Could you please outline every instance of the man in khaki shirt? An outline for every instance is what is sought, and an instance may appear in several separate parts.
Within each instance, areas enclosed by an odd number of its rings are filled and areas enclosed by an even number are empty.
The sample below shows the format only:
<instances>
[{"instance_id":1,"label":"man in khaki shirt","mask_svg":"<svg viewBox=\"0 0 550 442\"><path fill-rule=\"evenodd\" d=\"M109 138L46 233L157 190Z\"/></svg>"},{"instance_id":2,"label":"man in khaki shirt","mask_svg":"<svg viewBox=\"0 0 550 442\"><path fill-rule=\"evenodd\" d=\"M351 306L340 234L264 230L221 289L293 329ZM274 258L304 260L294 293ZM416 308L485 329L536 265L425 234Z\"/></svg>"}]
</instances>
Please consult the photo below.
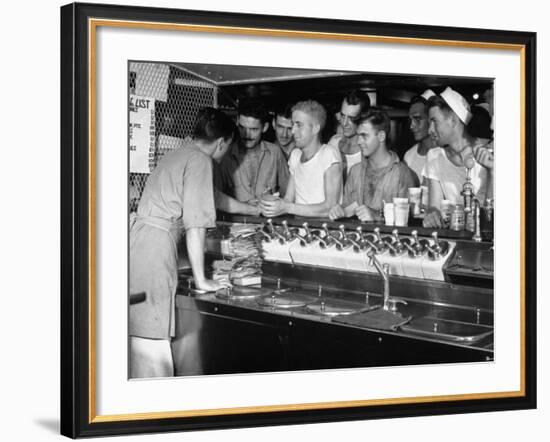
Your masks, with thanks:
<instances>
[{"instance_id":1,"label":"man in khaki shirt","mask_svg":"<svg viewBox=\"0 0 550 442\"><path fill-rule=\"evenodd\" d=\"M263 104L256 100L246 99L239 102L237 124L240 136L238 142L234 142L226 156L222 160L216 179L218 190L239 201L254 205L264 195L279 192L280 196L285 194L289 175L285 157L279 147L262 139L263 135L268 130L267 112Z\"/></svg>"},{"instance_id":2,"label":"man in khaki shirt","mask_svg":"<svg viewBox=\"0 0 550 442\"><path fill-rule=\"evenodd\" d=\"M397 155L392 151L388 149L390 128L390 118L386 112L372 108L366 117L358 121L357 133L359 145L363 156L363 160L351 168L344 190L343 204L334 205L328 214L331 220L355 215L362 221L379 221L384 201L392 201L394 197L407 197L409 187L418 187L418 179L416 175L405 163L400 161Z\"/></svg>"},{"instance_id":3,"label":"man in khaki shirt","mask_svg":"<svg viewBox=\"0 0 550 442\"><path fill-rule=\"evenodd\" d=\"M288 161L292 152L296 147L296 146L292 132L292 106L288 105L284 105L275 110L272 124L275 134L275 143L281 150L285 157L285 160Z\"/></svg>"}]
</instances>

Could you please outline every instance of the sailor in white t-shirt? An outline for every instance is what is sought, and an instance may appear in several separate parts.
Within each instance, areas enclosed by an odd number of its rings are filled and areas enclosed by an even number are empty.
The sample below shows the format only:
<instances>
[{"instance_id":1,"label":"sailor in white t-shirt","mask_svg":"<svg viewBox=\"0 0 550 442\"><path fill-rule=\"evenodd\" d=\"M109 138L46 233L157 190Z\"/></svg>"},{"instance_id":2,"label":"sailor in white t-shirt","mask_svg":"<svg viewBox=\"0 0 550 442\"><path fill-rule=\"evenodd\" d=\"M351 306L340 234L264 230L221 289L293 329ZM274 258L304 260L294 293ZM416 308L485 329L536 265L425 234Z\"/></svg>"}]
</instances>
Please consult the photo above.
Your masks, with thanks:
<instances>
[{"instance_id":1,"label":"sailor in white t-shirt","mask_svg":"<svg viewBox=\"0 0 550 442\"><path fill-rule=\"evenodd\" d=\"M404 156L404 161L417 175L421 184L423 180L423 171L429 150L435 147L433 139L429 134L428 104L427 100L435 94L432 90L428 89L422 95L416 96L411 99L409 110L409 126L415 140L416 144L407 151Z\"/></svg>"},{"instance_id":2,"label":"sailor in white t-shirt","mask_svg":"<svg viewBox=\"0 0 550 442\"><path fill-rule=\"evenodd\" d=\"M463 204L463 197L461 193L467 177L467 168L464 166L457 166L448 156L448 150L437 147L428 152L426 166L424 170L424 177L437 183L442 194L442 199L450 200L453 205L458 204ZM473 186L476 197L479 201L485 201L487 191L486 187L488 174L486 168L474 161L470 174L471 182ZM434 207L438 207L436 202L434 202ZM474 148L478 147L474 143Z\"/></svg>"},{"instance_id":3,"label":"sailor in white t-shirt","mask_svg":"<svg viewBox=\"0 0 550 442\"><path fill-rule=\"evenodd\" d=\"M290 177L286 193L283 199L269 200L261 200L260 209L263 215L267 217L272 217L287 213L300 216L319 217L327 217L330 210L333 206L340 202L342 195L342 162L339 150L333 146L321 143L320 134L326 122L326 112L322 105L315 101L309 100L295 104L292 111L293 134L297 149L293 150L289 159L289 165Z\"/></svg>"},{"instance_id":4,"label":"sailor in white t-shirt","mask_svg":"<svg viewBox=\"0 0 550 442\"><path fill-rule=\"evenodd\" d=\"M470 109L468 103L460 94L448 87L438 96L431 97L429 101L429 118L430 122L429 131L437 145L446 147L433 149L429 152L424 174L427 180L429 191L429 209L424 220L424 227L435 228L440 228L444 227L440 211L440 207L442 199L449 199L455 203L462 203L461 191L467 175L467 168L471 169L472 182L477 199L481 201L493 197L493 176L494 162L493 155L490 150L479 144L477 140L471 137L466 130L466 126L471 117Z\"/></svg>"}]
</instances>

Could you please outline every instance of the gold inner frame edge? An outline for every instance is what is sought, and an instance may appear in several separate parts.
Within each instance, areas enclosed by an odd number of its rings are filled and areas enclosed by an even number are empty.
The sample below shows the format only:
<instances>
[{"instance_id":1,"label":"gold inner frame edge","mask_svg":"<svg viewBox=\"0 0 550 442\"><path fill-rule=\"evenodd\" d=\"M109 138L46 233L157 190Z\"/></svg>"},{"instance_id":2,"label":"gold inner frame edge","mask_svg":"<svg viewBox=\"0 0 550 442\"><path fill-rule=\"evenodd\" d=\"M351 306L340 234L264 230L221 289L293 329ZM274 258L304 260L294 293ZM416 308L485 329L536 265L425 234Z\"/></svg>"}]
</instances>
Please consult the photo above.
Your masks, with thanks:
<instances>
[{"instance_id":1,"label":"gold inner frame edge","mask_svg":"<svg viewBox=\"0 0 550 442\"><path fill-rule=\"evenodd\" d=\"M297 31L272 29L148 22L89 18L88 22L89 102L89 187L90 191L89 202L89 320L89 410L88 417L89 423L111 422L223 415L230 415L265 412L295 411L387 405L466 400L475 400L520 397L525 396L525 267L525 111L526 104L525 83L525 45L466 41L381 36ZM408 44L424 46L439 46L520 51L520 57L520 187L520 208L521 212L520 245L520 390L516 391L379 399L313 403L256 406L212 409L205 409L108 415L96 415L96 385L95 366L96 356L95 339L96 335L95 324L95 276L96 272L95 249L95 215L96 199L95 195L96 177L95 151L96 67L96 31L99 26L109 27L217 33L244 35L287 37L395 44Z\"/></svg>"}]
</instances>

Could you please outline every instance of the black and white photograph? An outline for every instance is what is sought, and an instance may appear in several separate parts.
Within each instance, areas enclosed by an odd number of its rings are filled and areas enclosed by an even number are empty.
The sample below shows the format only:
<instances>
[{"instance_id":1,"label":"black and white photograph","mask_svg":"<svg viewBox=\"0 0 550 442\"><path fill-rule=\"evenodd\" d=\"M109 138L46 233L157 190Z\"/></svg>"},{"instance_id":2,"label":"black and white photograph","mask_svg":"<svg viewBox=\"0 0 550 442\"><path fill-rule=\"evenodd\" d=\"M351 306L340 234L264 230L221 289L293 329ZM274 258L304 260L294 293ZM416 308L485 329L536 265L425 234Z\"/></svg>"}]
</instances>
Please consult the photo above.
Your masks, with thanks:
<instances>
[{"instance_id":1,"label":"black and white photograph","mask_svg":"<svg viewBox=\"0 0 550 442\"><path fill-rule=\"evenodd\" d=\"M61 433L70 437L223 429L417 417L536 408L536 166L535 33L527 32L414 24L264 15L123 6L76 4L61 8L62 162Z\"/></svg>"},{"instance_id":2,"label":"black and white photograph","mask_svg":"<svg viewBox=\"0 0 550 442\"><path fill-rule=\"evenodd\" d=\"M493 180L496 163L494 99L497 94L493 78L423 75L235 65L189 63L177 59L172 62L128 60L128 260L128 378L147 378L462 363L492 363L496 357L494 345L494 222L496 202Z\"/></svg>"},{"instance_id":3,"label":"black and white photograph","mask_svg":"<svg viewBox=\"0 0 550 442\"><path fill-rule=\"evenodd\" d=\"M0 179L2 191L2 408L6 417L1 440L50 442L84 438L134 442L270 442L363 440L420 442L517 441L548 432L550 387L545 375L550 364L547 280L550 173L549 120L550 34L543 3L530 0L511 5L489 1L306 2L234 0L95 0L91 3L34 0L8 3L2 28L3 142L6 157Z\"/></svg>"}]
</instances>

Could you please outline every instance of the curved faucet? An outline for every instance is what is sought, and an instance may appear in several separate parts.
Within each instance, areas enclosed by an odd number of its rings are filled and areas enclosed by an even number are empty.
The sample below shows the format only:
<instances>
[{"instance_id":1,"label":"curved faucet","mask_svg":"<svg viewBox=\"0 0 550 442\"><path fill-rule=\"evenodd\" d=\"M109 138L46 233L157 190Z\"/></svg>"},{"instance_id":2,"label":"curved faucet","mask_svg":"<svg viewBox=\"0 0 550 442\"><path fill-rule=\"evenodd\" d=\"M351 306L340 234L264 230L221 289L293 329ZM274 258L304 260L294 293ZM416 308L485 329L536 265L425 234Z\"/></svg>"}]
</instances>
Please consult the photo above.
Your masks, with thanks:
<instances>
[{"instance_id":1,"label":"curved faucet","mask_svg":"<svg viewBox=\"0 0 550 442\"><path fill-rule=\"evenodd\" d=\"M383 302L383 310L389 310L390 287L389 282L389 264L381 264L376 255L376 252L371 248L367 254L369 261L369 265L373 265L376 269L382 278L384 283Z\"/></svg>"},{"instance_id":2,"label":"curved faucet","mask_svg":"<svg viewBox=\"0 0 550 442\"><path fill-rule=\"evenodd\" d=\"M264 239L268 242L271 242L272 238L273 239L265 230L265 224L266 223L262 224L260 229L259 232L259 233L263 235Z\"/></svg>"},{"instance_id":3,"label":"curved faucet","mask_svg":"<svg viewBox=\"0 0 550 442\"><path fill-rule=\"evenodd\" d=\"M362 227L358 226L355 230L354 232L350 232L348 236L348 241L350 241L353 246L354 250L354 251L359 252L366 249L368 245L363 236ZM351 234L355 236L355 238L350 238Z\"/></svg>"},{"instance_id":4,"label":"curved faucet","mask_svg":"<svg viewBox=\"0 0 550 442\"><path fill-rule=\"evenodd\" d=\"M353 244L351 239L347 236L345 229L345 227L342 223L338 228L338 232L340 236L340 238L335 238L336 246L339 250L343 250L348 248L352 246Z\"/></svg>"},{"instance_id":5,"label":"curved faucet","mask_svg":"<svg viewBox=\"0 0 550 442\"><path fill-rule=\"evenodd\" d=\"M319 246L324 249L330 246L331 244L325 240L325 237L321 236L320 231L316 231L311 233L311 236L319 241Z\"/></svg>"},{"instance_id":6,"label":"curved faucet","mask_svg":"<svg viewBox=\"0 0 550 442\"><path fill-rule=\"evenodd\" d=\"M385 243L380 243L376 242L376 243L373 242L367 238L364 238L364 240L368 246L369 248L369 250L373 250L377 253L382 253L385 249L387 246L387 244ZM380 246L382 248L379 248L379 244Z\"/></svg>"},{"instance_id":7,"label":"curved faucet","mask_svg":"<svg viewBox=\"0 0 550 442\"><path fill-rule=\"evenodd\" d=\"M368 236L370 235L363 235L363 240L368 246L369 247L373 249L378 253L384 253L388 247L388 242L384 241L381 237L380 233L380 229L378 227L374 229L375 237L373 242Z\"/></svg>"},{"instance_id":8,"label":"curved faucet","mask_svg":"<svg viewBox=\"0 0 550 442\"><path fill-rule=\"evenodd\" d=\"M332 242L335 243L337 249L340 250L340 251L345 249L346 248L346 244L344 242L337 238L331 235Z\"/></svg>"},{"instance_id":9,"label":"curved faucet","mask_svg":"<svg viewBox=\"0 0 550 442\"><path fill-rule=\"evenodd\" d=\"M273 225L272 220L270 217L267 221L268 226L271 231L272 237L280 239L279 240L280 244L285 244L287 241L286 237L281 234Z\"/></svg>"},{"instance_id":10,"label":"curved faucet","mask_svg":"<svg viewBox=\"0 0 550 442\"><path fill-rule=\"evenodd\" d=\"M392 230L393 242L387 242L387 245L390 250L390 251L393 256L400 255L401 255L407 252L406 251L404 244L400 239L399 237L399 233L397 229Z\"/></svg>"},{"instance_id":11,"label":"curved faucet","mask_svg":"<svg viewBox=\"0 0 550 442\"><path fill-rule=\"evenodd\" d=\"M334 238L330 233L329 228L328 230L328 225L326 222L321 225L321 226L325 234L325 238L327 241L327 243L332 243L332 241Z\"/></svg>"},{"instance_id":12,"label":"curved faucet","mask_svg":"<svg viewBox=\"0 0 550 442\"><path fill-rule=\"evenodd\" d=\"M380 249L385 249L392 241L391 237L386 237L382 238L379 227L374 228L374 232L376 240L375 244L378 244L377 248Z\"/></svg>"},{"instance_id":13,"label":"curved faucet","mask_svg":"<svg viewBox=\"0 0 550 442\"><path fill-rule=\"evenodd\" d=\"M283 220L282 223L283 230L283 234L288 242L289 241L290 241L298 237L299 237L298 231L299 229L294 227L290 228L289 229L288 224L286 220Z\"/></svg>"},{"instance_id":14,"label":"curved faucet","mask_svg":"<svg viewBox=\"0 0 550 442\"><path fill-rule=\"evenodd\" d=\"M411 233L412 238L405 238L402 242L409 252L409 257L416 258L426 253L427 247L430 244L425 240L418 240L418 234L417 230L413 230Z\"/></svg>"},{"instance_id":15,"label":"curved faucet","mask_svg":"<svg viewBox=\"0 0 550 442\"><path fill-rule=\"evenodd\" d=\"M353 246L353 250L357 253L358 253L366 248L367 246L362 236L361 226L360 226L353 232L349 232L346 236L348 242Z\"/></svg>"},{"instance_id":16,"label":"curved faucet","mask_svg":"<svg viewBox=\"0 0 550 442\"><path fill-rule=\"evenodd\" d=\"M323 239L319 236L321 235L316 235L315 232L319 232L318 230L314 231L313 231L309 228L309 224L305 221L302 225L302 227L304 231L304 235L300 235L299 231L298 230L294 233L294 237L299 239L301 246L305 246L311 243L315 239Z\"/></svg>"},{"instance_id":17,"label":"curved faucet","mask_svg":"<svg viewBox=\"0 0 550 442\"><path fill-rule=\"evenodd\" d=\"M309 224L306 222L305 221L302 225L303 228L305 232L304 236L302 237L299 234L297 236L300 238L303 238L306 244L311 243L311 242L313 239L313 237L309 228Z\"/></svg>"},{"instance_id":18,"label":"curved faucet","mask_svg":"<svg viewBox=\"0 0 550 442\"><path fill-rule=\"evenodd\" d=\"M381 228L377 227L373 229L376 236L377 242L381 242L383 241L380 233L380 229Z\"/></svg>"},{"instance_id":19,"label":"curved faucet","mask_svg":"<svg viewBox=\"0 0 550 442\"><path fill-rule=\"evenodd\" d=\"M398 298L390 298L390 267L388 263L381 264L376 255L375 251L371 249L367 254L369 258L369 264L374 266L382 278L384 283L383 302L382 310L393 312L398 315L397 310L397 303L408 304L405 300Z\"/></svg>"},{"instance_id":20,"label":"curved faucet","mask_svg":"<svg viewBox=\"0 0 550 442\"><path fill-rule=\"evenodd\" d=\"M410 245L409 241L403 241L404 246L408 251L409 252L409 256L413 258L419 257L420 255L416 248Z\"/></svg>"},{"instance_id":21,"label":"curved faucet","mask_svg":"<svg viewBox=\"0 0 550 442\"><path fill-rule=\"evenodd\" d=\"M445 241L439 241L438 237L438 233L435 231L431 233L434 242L433 246L428 245L427 248L429 255L432 260L436 260L439 259L446 254L449 248L449 244Z\"/></svg>"},{"instance_id":22,"label":"curved faucet","mask_svg":"<svg viewBox=\"0 0 550 442\"><path fill-rule=\"evenodd\" d=\"M328 224L323 222L322 227L323 231L324 229L325 235L325 243L328 245L336 244L336 247L340 250L344 249L344 245L342 241L331 234L328 228Z\"/></svg>"}]
</instances>

